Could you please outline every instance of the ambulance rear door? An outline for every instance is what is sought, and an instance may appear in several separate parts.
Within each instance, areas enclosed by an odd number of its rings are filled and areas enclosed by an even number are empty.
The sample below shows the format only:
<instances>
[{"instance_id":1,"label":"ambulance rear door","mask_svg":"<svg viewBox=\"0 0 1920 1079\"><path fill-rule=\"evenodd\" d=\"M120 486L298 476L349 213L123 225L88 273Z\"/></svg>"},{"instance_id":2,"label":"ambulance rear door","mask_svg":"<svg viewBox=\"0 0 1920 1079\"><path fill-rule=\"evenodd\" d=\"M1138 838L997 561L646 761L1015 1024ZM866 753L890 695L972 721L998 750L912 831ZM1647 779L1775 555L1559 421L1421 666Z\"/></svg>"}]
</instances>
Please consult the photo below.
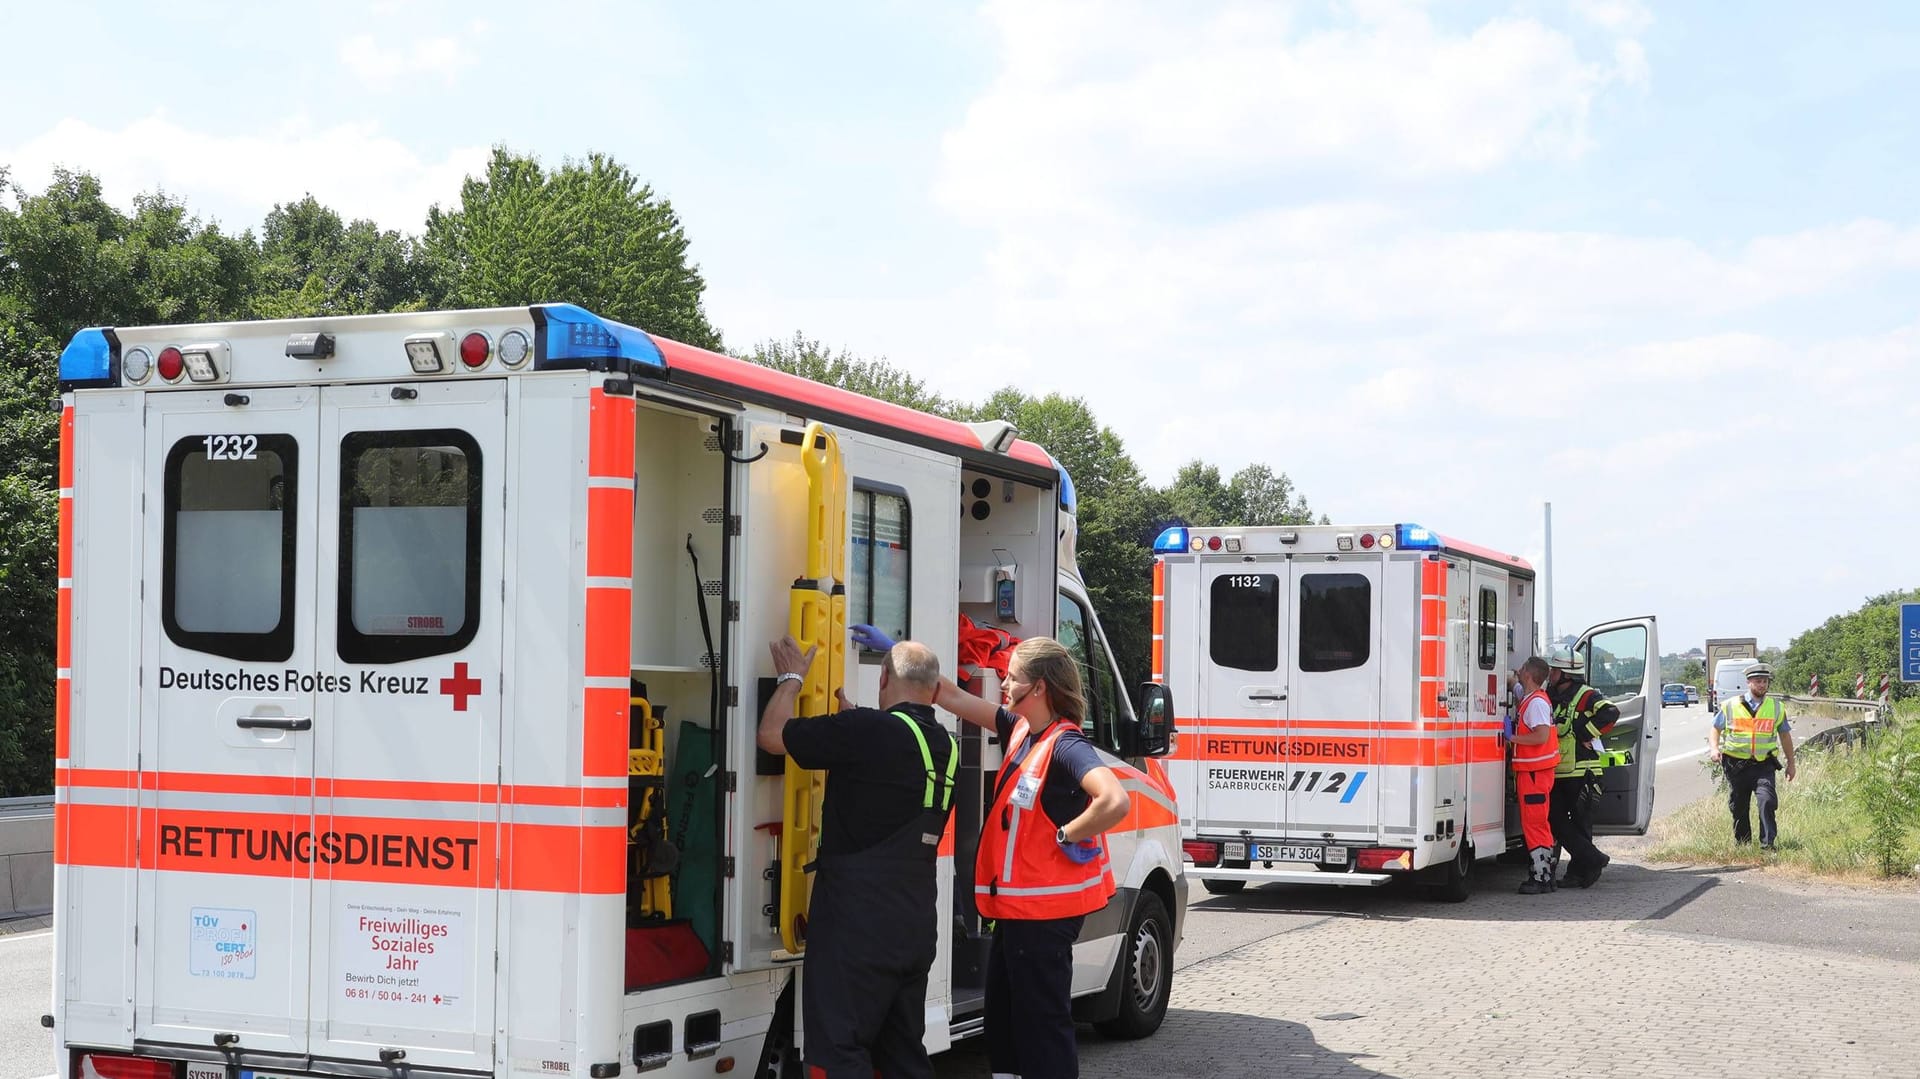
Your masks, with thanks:
<instances>
[{"instance_id":1,"label":"ambulance rear door","mask_svg":"<svg viewBox=\"0 0 1920 1079\"><path fill-rule=\"evenodd\" d=\"M1193 754L1197 780L1196 827L1201 834L1230 835L1246 831L1258 836L1274 836L1287 825L1287 800L1279 755L1289 724L1287 609L1293 575L1293 563L1278 556L1248 556L1247 560L1201 562L1199 578L1203 608L1200 655L1202 695L1191 730L1182 733L1196 745Z\"/></svg>"},{"instance_id":2,"label":"ambulance rear door","mask_svg":"<svg viewBox=\"0 0 1920 1079\"><path fill-rule=\"evenodd\" d=\"M514 864L516 873L550 871L555 879L516 879L511 886L564 892L578 890L565 857L511 859L515 843L559 852L580 850L581 798L563 789L515 788L509 800L500 796L503 571L507 476L506 381L474 380L325 387L320 412L317 536L323 557L317 575L314 831L323 851L313 867L311 1052L317 1056L488 1072L493 1066L497 864Z\"/></svg>"},{"instance_id":3,"label":"ambulance rear door","mask_svg":"<svg viewBox=\"0 0 1920 1079\"><path fill-rule=\"evenodd\" d=\"M217 1039L241 1051L300 1054L308 1049L314 692L291 672L315 669L313 607L319 451L315 388L154 392L146 395L146 490L124 492L146 506L144 550L159 553L158 572L142 588L139 771L122 781L138 791L140 868L135 909L135 1040L213 1048Z\"/></svg>"},{"instance_id":4,"label":"ambulance rear door","mask_svg":"<svg viewBox=\"0 0 1920 1079\"><path fill-rule=\"evenodd\" d=\"M1379 638L1382 615L1381 561L1378 555L1342 556L1338 562L1296 562L1293 573L1289 685L1291 717L1285 782L1288 823L1296 832L1371 840L1380 824L1381 766L1415 763L1422 748L1412 730L1385 731L1381 726L1381 660ZM1414 826L1412 801L1402 800L1390 832L1410 834Z\"/></svg>"},{"instance_id":5,"label":"ambulance rear door","mask_svg":"<svg viewBox=\"0 0 1920 1079\"><path fill-rule=\"evenodd\" d=\"M1609 750L1629 750L1633 758L1629 764L1610 768L1603 775L1603 794L1593 813L1594 833L1644 835L1650 823L1660 734L1661 686L1657 628L1653 616L1604 623L1585 630L1576 647L1576 654L1584 660L1588 684L1606 696L1620 711L1620 719L1603 740Z\"/></svg>"}]
</instances>

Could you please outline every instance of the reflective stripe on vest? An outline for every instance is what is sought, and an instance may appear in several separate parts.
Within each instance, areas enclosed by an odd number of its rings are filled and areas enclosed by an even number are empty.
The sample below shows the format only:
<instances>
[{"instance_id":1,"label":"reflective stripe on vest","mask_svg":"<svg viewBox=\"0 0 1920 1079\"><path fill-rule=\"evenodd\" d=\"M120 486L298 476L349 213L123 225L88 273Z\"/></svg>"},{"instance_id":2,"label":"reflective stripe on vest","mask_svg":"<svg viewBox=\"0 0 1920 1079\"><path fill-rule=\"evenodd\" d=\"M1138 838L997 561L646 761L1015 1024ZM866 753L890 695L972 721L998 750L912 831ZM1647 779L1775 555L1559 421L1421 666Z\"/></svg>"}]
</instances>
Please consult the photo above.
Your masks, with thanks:
<instances>
[{"instance_id":1,"label":"reflective stripe on vest","mask_svg":"<svg viewBox=\"0 0 1920 1079\"><path fill-rule=\"evenodd\" d=\"M1604 759L1580 758L1574 732L1580 720L1592 720L1604 702L1604 698L1589 687L1583 685L1565 704L1555 706L1553 712L1559 734L1558 745L1559 759L1554 772L1557 777L1598 774L1609 766ZM1586 707L1580 707L1584 700Z\"/></svg>"},{"instance_id":2,"label":"reflective stripe on vest","mask_svg":"<svg viewBox=\"0 0 1920 1079\"><path fill-rule=\"evenodd\" d=\"M1048 729L1016 770L1003 766L980 838L975 867L975 905L982 917L998 919L1043 920L1083 915L1102 909L1117 890L1103 842L1099 856L1086 864L1075 863L1060 849L1052 822L1046 818L1040 799L1055 745L1071 724L1059 720ZM1018 721L1010 735L1004 759L1011 763L1029 733L1025 721ZM1030 809L1013 804L1012 797L1020 784L1011 778L1015 772L1028 779L1034 795Z\"/></svg>"},{"instance_id":3,"label":"reflective stripe on vest","mask_svg":"<svg viewBox=\"0 0 1920 1079\"><path fill-rule=\"evenodd\" d=\"M904 721L912 732L918 744L925 768L926 786L923 802L923 809L934 809L934 792L937 773L928 744L919 723L901 710L890 713ZM946 732L950 745L949 757L944 777L944 790L938 807L944 814L951 804L959 752L957 742L951 732Z\"/></svg>"},{"instance_id":4,"label":"reflective stripe on vest","mask_svg":"<svg viewBox=\"0 0 1920 1079\"><path fill-rule=\"evenodd\" d=\"M1555 768L1559 759L1559 747L1556 741L1550 740L1543 744L1535 745L1521 745L1516 743L1514 747L1513 768L1517 771L1535 771ZM1552 710L1551 700L1544 691L1535 690L1522 699L1517 710L1517 722L1523 722L1528 703L1537 697Z\"/></svg>"},{"instance_id":5,"label":"reflective stripe on vest","mask_svg":"<svg viewBox=\"0 0 1920 1079\"><path fill-rule=\"evenodd\" d=\"M1777 729L1784 716L1780 701L1770 696L1763 700L1757 713L1749 710L1745 697L1741 696L1730 700L1726 707L1727 722L1721 736L1720 747L1723 755L1744 759L1764 760L1779 753L1779 743Z\"/></svg>"}]
</instances>

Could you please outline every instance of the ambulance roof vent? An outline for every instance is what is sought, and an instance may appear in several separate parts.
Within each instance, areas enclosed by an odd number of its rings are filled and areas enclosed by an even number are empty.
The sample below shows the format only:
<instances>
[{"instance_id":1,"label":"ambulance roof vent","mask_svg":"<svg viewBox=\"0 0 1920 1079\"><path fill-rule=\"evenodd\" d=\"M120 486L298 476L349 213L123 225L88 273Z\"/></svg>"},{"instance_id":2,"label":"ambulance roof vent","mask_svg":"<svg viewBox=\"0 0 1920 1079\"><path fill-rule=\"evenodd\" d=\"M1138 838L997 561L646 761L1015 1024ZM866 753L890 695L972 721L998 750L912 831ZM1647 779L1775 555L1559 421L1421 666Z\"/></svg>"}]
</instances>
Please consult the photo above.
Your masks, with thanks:
<instances>
[{"instance_id":1,"label":"ambulance roof vent","mask_svg":"<svg viewBox=\"0 0 1920 1079\"><path fill-rule=\"evenodd\" d=\"M965 424L978 438L981 446L989 452L997 454L1006 454L1016 439L1017 431L1013 424L1003 419L984 420Z\"/></svg>"}]
</instances>

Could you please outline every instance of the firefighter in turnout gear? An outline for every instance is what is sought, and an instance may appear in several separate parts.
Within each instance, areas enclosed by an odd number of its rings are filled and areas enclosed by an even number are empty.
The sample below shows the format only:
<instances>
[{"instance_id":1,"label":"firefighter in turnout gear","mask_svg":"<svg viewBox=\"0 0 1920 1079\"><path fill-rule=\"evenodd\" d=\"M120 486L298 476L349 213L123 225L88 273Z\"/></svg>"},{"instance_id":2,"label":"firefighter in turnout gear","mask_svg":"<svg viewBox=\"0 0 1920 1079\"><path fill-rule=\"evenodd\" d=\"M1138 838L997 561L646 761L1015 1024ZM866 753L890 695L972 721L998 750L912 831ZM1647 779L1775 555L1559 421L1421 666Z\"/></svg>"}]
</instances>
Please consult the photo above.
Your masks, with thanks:
<instances>
[{"instance_id":1,"label":"firefighter in turnout gear","mask_svg":"<svg viewBox=\"0 0 1920 1079\"><path fill-rule=\"evenodd\" d=\"M1529 877L1518 889L1523 894L1540 894L1554 892L1553 834L1549 820L1550 800L1559 753L1550 701L1542 686L1550 671L1545 659L1531 655L1517 671L1520 699L1510 735L1516 794L1526 844L1531 860Z\"/></svg>"},{"instance_id":2,"label":"firefighter in turnout gear","mask_svg":"<svg viewBox=\"0 0 1920 1079\"><path fill-rule=\"evenodd\" d=\"M1584 681L1584 667L1578 656L1557 656L1549 661L1551 672L1546 687L1558 738L1559 759L1555 769L1549 816L1555 843L1570 854L1569 868L1561 882L1587 888L1597 881L1611 857L1595 848L1592 838L1592 813L1600 797L1603 772L1616 761L1600 739L1619 720L1618 708Z\"/></svg>"}]
</instances>

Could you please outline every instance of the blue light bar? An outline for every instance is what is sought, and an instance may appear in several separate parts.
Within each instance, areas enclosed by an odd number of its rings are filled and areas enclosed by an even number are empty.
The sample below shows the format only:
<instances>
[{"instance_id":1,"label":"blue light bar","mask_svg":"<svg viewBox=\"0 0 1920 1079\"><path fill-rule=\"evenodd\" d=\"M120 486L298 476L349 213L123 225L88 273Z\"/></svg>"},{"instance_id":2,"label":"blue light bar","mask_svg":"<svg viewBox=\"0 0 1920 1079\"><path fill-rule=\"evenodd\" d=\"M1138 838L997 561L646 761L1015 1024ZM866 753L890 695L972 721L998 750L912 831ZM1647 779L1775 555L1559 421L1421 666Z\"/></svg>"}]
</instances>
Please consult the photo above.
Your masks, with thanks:
<instances>
[{"instance_id":1,"label":"blue light bar","mask_svg":"<svg viewBox=\"0 0 1920 1079\"><path fill-rule=\"evenodd\" d=\"M585 368L599 370L630 370L637 365L664 371L666 364L662 352L648 334L630 326L600 317L574 304L536 304L531 309L536 327L535 369Z\"/></svg>"},{"instance_id":2,"label":"blue light bar","mask_svg":"<svg viewBox=\"0 0 1920 1079\"><path fill-rule=\"evenodd\" d=\"M1059 504L1061 509L1070 514L1077 514L1077 493L1072 480L1066 469L1050 453L1048 458L1052 460L1060 478L1059 495Z\"/></svg>"},{"instance_id":3,"label":"blue light bar","mask_svg":"<svg viewBox=\"0 0 1920 1079\"><path fill-rule=\"evenodd\" d=\"M1183 526L1172 526L1164 530L1155 540L1152 547L1153 553L1165 553L1186 552L1188 548L1188 529Z\"/></svg>"},{"instance_id":4,"label":"blue light bar","mask_svg":"<svg viewBox=\"0 0 1920 1079\"><path fill-rule=\"evenodd\" d=\"M1396 528L1396 545L1403 550L1439 550L1441 546L1440 537L1428 529L1414 524L1398 524Z\"/></svg>"},{"instance_id":5,"label":"blue light bar","mask_svg":"<svg viewBox=\"0 0 1920 1079\"><path fill-rule=\"evenodd\" d=\"M110 328L92 327L78 331L61 353L58 365L58 377L63 389L73 386L111 386L117 384L114 360L115 347Z\"/></svg>"}]
</instances>

